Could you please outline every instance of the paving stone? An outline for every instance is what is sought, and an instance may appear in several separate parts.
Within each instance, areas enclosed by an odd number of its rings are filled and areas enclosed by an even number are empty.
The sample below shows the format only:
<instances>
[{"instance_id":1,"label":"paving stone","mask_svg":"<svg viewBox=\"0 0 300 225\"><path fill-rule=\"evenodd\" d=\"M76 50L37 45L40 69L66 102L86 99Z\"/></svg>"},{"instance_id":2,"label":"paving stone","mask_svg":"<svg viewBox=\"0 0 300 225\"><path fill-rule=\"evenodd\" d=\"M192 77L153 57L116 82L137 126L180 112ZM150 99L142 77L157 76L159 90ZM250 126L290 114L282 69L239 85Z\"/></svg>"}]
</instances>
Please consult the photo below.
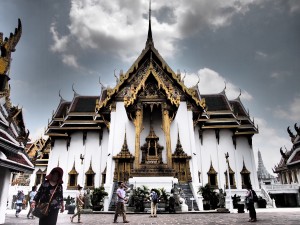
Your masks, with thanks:
<instances>
[{"instance_id":1,"label":"paving stone","mask_svg":"<svg viewBox=\"0 0 300 225\"><path fill-rule=\"evenodd\" d=\"M197 224L205 225L226 224L230 225L235 224L254 224L248 222L248 213L214 213L192 212L193 213L160 214L155 218L149 218L149 214L127 214L127 218L130 222L131 225L154 225ZM269 225L300 225L300 208L295 209L286 210L265 210L261 211L257 210L257 216L258 220L256 224ZM114 213L99 213L97 214L84 214L81 216L82 224L89 225L101 225L114 224L113 221ZM26 215L27 211L23 210L18 219L14 215L14 211L7 211L5 225L17 225L21 224L34 225L38 225L38 219L27 219ZM70 222L70 214L62 213L64 214L59 214L57 225L78 224ZM118 216L118 224L122 224L122 218ZM76 221L77 217L73 220Z\"/></svg>"}]
</instances>

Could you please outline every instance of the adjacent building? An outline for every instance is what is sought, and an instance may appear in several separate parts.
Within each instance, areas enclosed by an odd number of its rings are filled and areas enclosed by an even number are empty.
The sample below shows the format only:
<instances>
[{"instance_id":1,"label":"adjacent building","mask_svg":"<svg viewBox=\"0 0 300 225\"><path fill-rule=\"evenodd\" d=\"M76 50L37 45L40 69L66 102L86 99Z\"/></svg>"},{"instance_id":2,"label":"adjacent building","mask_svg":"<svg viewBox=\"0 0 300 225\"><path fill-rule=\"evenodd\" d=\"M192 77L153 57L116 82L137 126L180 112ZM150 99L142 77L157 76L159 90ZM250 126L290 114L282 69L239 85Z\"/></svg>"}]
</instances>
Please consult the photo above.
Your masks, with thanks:
<instances>
[{"instance_id":1,"label":"adjacent building","mask_svg":"<svg viewBox=\"0 0 300 225\"><path fill-rule=\"evenodd\" d=\"M29 132L25 127L22 109L13 105L10 99L9 73L11 62L11 53L15 51L15 48L21 36L22 30L22 26L19 18L18 26L15 30L15 32L10 34L10 36L3 39L3 33L0 33L0 50L1 54L0 59L0 178L1 182L0 183L0 224L4 224L5 220L5 212L7 207L9 188L12 178L12 173L24 173L31 174L35 168L25 152L25 147L28 140Z\"/></svg>"},{"instance_id":2,"label":"adjacent building","mask_svg":"<svg viewBox=\"0 0 300 225\"><path fill-rule=\"evenodd\" d=\"M288 132L291 139L292 145L293 143L291 150L285 149L284 151L281 147L280 150L281 158L279 163L275 166L273 171L278 174L278 179L281 184L281 190L274 191L270 187L271 196L275 198L277 204L281 206L300 206L300 173L300 127L298 127L296 122L294 126L295 133L290 130L290 127L287 128L287 132Z\"/></svg>"}]
</instances>

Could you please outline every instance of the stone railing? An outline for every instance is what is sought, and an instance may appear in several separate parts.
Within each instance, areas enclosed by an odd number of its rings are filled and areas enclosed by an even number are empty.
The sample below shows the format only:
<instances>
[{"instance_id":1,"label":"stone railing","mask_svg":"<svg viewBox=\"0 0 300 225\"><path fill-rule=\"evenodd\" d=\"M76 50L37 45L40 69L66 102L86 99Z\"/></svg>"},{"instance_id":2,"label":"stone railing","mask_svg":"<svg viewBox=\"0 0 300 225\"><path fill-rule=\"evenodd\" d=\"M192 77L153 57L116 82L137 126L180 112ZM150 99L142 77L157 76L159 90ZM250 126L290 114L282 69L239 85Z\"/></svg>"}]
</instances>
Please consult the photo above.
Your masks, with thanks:
<instances>
[{"instance_id":1,"label":"stone railing","mask_svg":"<svg viewBox=\"0 0 300 225\"><path fill-rule=\"evenodd\" d=\"M264 185L262 186L266 188L266 190L277 190L281 189L279 190L286 189L299 189L300 185L298 184L273 184L269 185Z\"/></svg>"}]
</instances>

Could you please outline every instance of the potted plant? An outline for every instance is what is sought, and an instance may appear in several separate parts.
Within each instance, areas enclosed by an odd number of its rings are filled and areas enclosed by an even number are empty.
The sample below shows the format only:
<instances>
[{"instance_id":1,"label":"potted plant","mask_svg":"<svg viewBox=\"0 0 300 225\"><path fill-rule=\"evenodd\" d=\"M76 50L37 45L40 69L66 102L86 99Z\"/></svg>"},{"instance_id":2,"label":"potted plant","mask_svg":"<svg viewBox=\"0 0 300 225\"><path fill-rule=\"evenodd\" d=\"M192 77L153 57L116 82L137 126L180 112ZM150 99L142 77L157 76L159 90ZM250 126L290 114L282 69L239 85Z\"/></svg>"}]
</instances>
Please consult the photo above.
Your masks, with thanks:
<instances>
[{"instance_id":1,"label":"potted plant","mask_svg":"<svg viewBox=\"0 0 300 225\"><path fill-rule=\"evenodd\" d=\"M198 191L198 193L201 193L203 198L203 209L206 210L213 209L217 208L218 202L219 202L217 194L214 190L209 184L204 185L206 186L201 186Z\"/></svg>"},{"instance_id":2,"label":"potted plant","mask_svg":"<svg viewBox=\"0 0 300 225\"><path fill-rule=\"evenodd\" d=\"M94 189L91 197L91 201L93 206L93 210L96 211L100 211L103 207L103 200L105 196L108 196L108 193L106 192L104 187L102 186L98 188L96 188Z\"/></svg>"},{"instance_id":3,"label":"potted plant","mask_svg":"<svg viewBox=\"0 0 300 225\"><path fill-rule=\"evenodd\" d=\"M234 194L236 195L232 196L233 203L233 207L234 209L238 209L238 213L244 213L244 204L242 204L240 203L241 199L241 196Z\"/></svg>"},{"instance_id":4,"label":"potted plant","mask_svg":"<svg viewBox=\"0 0 300 225\"><path fill-rule=\"evenodd\" d=\"M161 207L163 207L164 205L165 211L169 211L169 198L170 196L165 189L166 188L160 188L158 191L161 193L159 194L158 192L159 198L161 201L161 203L158 203L162 205ZM163 202L163 206L162 204Z\"/></svg>"},{"instance_id":5,"label":"potted plant","mask_svg":"<svg viewBox=\"0 0 300 225\"><path fill-rule=\"evenodd\" d=\"M65 202L65 207L68 211L68 214L74 214L75 208L76 208L75 203L75 199L74 197L70 197L70 196L69 194L67 198L64 198L64 200L66 203Z\"/></svg>"},{"instance_id":6,"label":"potted plant","mask_svg":"<svg viewBox=\"0 0 300 225\"><path fill-rule=\"evenodd\" d=\"M147 186L143 185L142 187L137 187L134 191L133 195L134 207L135 207L134 211L137 212L143 212L145 208L145 204L144 201L146 201L149 197L149 190Z\"/></svg>"},{"instance_id":7,"label":"potted plant","mask_svg":"<svg viewBox=\"0 0 300 225\"><path fill-rule=\"evenodd\" d=\"M266 208L267 202L265 199L260 196L259 195L257 204L259 208Z\"/></svg>"},{"instance_id":8,"label":"potted plant","mask_svg":"<svg viewBox=\"0 0 300 225\"><path fill-rule=\"evenodd\" d=\"M236 209L238 208L238 205L241 200L241 196L234 194L234 196L232 196L233 208Z\"/></svg>"}]
</instances>

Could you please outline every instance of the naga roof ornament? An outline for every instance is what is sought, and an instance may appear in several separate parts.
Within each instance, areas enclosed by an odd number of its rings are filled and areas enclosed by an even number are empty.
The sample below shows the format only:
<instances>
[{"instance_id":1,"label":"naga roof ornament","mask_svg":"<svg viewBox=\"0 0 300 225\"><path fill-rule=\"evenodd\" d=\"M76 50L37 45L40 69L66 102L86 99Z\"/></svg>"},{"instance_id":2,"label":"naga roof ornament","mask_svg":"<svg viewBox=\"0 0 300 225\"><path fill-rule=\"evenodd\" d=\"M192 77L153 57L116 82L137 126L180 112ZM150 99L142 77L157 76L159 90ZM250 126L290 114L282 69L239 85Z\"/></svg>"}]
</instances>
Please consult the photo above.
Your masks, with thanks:
<instances>
[{"instance_id":1,"label":"naga roof ornament","mask_svg":"<svg viewBox=\"0 0 300 225\"><path fill-rule=\"evenodd\" d=\"M3 33L0 32L0 46L1 50L0 63L0 75L6 75L8 71L10 66L11 56L11 52L14 52L17 44L20 39L22 32L22 28L21 21L22 20L18 19L18 27L16 28L14 33L10 33L10 36L3 39Z\"/></svg>"}]
</instances>

